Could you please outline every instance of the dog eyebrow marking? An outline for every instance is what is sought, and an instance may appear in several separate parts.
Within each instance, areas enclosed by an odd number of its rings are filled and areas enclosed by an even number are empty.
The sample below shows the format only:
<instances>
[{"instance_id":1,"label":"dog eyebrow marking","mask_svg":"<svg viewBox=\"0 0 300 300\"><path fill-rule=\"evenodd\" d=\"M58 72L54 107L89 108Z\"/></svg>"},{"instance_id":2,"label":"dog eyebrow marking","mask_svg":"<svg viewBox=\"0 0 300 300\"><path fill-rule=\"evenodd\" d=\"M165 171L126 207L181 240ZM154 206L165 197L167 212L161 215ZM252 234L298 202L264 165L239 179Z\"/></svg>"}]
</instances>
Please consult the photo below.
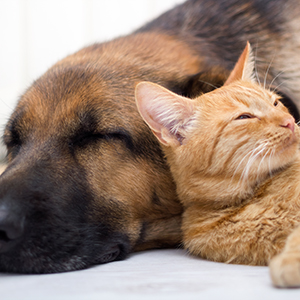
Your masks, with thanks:
<instances>
[{"instance_id":1,"label":"dog eyebrow marking","mask_svg":"<svg viewBox=\"0 0 300 300\"><path fill-rule=\"evenodd\" d=\"M128 131L121 127L117 126L115 127L101 128L101 120L99 120L91 113L87 113L79 115L79 123L78 127L74 130L74 134L71 138L71 145L79 145L83 146L86 144L102 139L109 141L115 139L123 141L125 145L130 151L134 152L135 150L133 139L131 135Z\"/></svg>"},{"instance_id":2,"label":"dog eyebrow marking","mask_svg":"<svg viewBox=\"0 0 300 300\"><path fill-rule=\"evenodd\" d=\"M120 140L124 141L124 142L126 146L130 151L134 152L135 147L131 136L128 131L123 128L115 128L110 134L108 131L108 133L104 135L108 138L116 138Z\"/></svg>"}]
</instances>

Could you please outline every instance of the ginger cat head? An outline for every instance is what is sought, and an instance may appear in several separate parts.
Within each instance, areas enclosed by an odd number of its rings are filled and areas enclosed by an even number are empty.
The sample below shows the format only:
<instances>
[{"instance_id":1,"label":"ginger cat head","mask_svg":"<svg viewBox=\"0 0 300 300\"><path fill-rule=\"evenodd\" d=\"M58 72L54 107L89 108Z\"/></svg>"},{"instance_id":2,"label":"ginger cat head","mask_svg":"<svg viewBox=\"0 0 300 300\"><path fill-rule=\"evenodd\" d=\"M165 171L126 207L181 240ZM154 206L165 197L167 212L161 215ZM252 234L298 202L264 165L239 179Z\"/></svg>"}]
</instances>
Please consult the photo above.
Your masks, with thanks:
<instances>
[{"instance_id":1,"label":"ginger cat head","mask_svg":"<svg viewBox=\"0 0 300 300\"><path fill-rule=\"evenodd\" d=\"M223 87L202 95L195 99L190 99L177 95L158 85L147 82L139 83L136 88L136 101L138 109L141 115L163 146L177 186L179 195L185 204L200 198L204 201L211 202L220 205L230 205L239 202L253 191L257 185L275 173L293 162L298 155L300 138L299 129L294 120L280 101L280 97L273 92L264 88L257 83L253 74L254 64L249 42Z\"/></svg>"}]
</instances>

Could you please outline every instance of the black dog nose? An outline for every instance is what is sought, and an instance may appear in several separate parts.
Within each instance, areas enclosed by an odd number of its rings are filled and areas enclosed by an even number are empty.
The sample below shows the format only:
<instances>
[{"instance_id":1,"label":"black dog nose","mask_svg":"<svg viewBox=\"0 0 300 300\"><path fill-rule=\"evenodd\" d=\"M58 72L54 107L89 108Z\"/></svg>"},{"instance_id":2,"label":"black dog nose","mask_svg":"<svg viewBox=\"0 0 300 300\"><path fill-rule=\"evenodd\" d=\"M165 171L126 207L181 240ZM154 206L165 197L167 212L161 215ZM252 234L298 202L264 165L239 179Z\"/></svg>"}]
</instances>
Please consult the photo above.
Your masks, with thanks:
<instances>
[{"instance_id":1,"label":"black dog nose","mask_svg":"<svg viewBox=\"0 0 300 300\"><path fill-rule=\"evenodd\" d=\"M15 245L17 240L22 236L24 229L24 222L22 218L18 214L11 210L6 208L0 208L0 253L8 251L11 247Z\"/></svg>"}]
</instances>

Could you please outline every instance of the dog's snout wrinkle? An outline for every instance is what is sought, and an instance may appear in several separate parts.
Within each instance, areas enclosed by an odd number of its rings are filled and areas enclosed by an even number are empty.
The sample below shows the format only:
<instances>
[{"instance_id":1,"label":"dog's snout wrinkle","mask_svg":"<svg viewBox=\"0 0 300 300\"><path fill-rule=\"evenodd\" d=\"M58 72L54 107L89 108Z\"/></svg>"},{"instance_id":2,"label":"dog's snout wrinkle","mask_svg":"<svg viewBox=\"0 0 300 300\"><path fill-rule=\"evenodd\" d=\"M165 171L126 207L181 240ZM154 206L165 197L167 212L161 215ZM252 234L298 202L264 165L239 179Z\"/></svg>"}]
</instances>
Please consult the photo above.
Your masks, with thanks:
<instances>
[{"instance_id":1,"label":"dog's snout wrinkle","mask_svg":"<svg viewBox=\"0 0 300 300\"><path fill-rule=\"evenodd\" d=\"M22 217L11 209L7 208L5 209L1 208L0 211L0 253L8 251L13 245L15 245L17 240L23 235L24 227L24 222Z\"/></svg>"}]
</instances>

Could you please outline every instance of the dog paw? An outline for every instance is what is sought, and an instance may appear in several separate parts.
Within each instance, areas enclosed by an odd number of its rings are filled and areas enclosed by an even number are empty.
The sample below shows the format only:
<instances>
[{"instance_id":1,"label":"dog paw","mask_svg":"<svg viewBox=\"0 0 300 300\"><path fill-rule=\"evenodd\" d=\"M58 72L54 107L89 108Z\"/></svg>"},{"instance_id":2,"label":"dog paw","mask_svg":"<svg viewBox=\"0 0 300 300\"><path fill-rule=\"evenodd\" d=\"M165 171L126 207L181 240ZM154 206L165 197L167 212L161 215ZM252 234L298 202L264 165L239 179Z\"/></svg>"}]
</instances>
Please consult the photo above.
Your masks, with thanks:
<instances>
[{"instance_id":1,"label":"dog paw","mask_svg":"<svg viewBox=\"0 0 300 300\"><path fill-rule=\"evenodd\" d=\"M272 281L275 286L284 288L291 287L300 287L300 253L283 253L274 257L271 261L269 265L270 269L270 273Z\"/></svg>"}]
</instances>

